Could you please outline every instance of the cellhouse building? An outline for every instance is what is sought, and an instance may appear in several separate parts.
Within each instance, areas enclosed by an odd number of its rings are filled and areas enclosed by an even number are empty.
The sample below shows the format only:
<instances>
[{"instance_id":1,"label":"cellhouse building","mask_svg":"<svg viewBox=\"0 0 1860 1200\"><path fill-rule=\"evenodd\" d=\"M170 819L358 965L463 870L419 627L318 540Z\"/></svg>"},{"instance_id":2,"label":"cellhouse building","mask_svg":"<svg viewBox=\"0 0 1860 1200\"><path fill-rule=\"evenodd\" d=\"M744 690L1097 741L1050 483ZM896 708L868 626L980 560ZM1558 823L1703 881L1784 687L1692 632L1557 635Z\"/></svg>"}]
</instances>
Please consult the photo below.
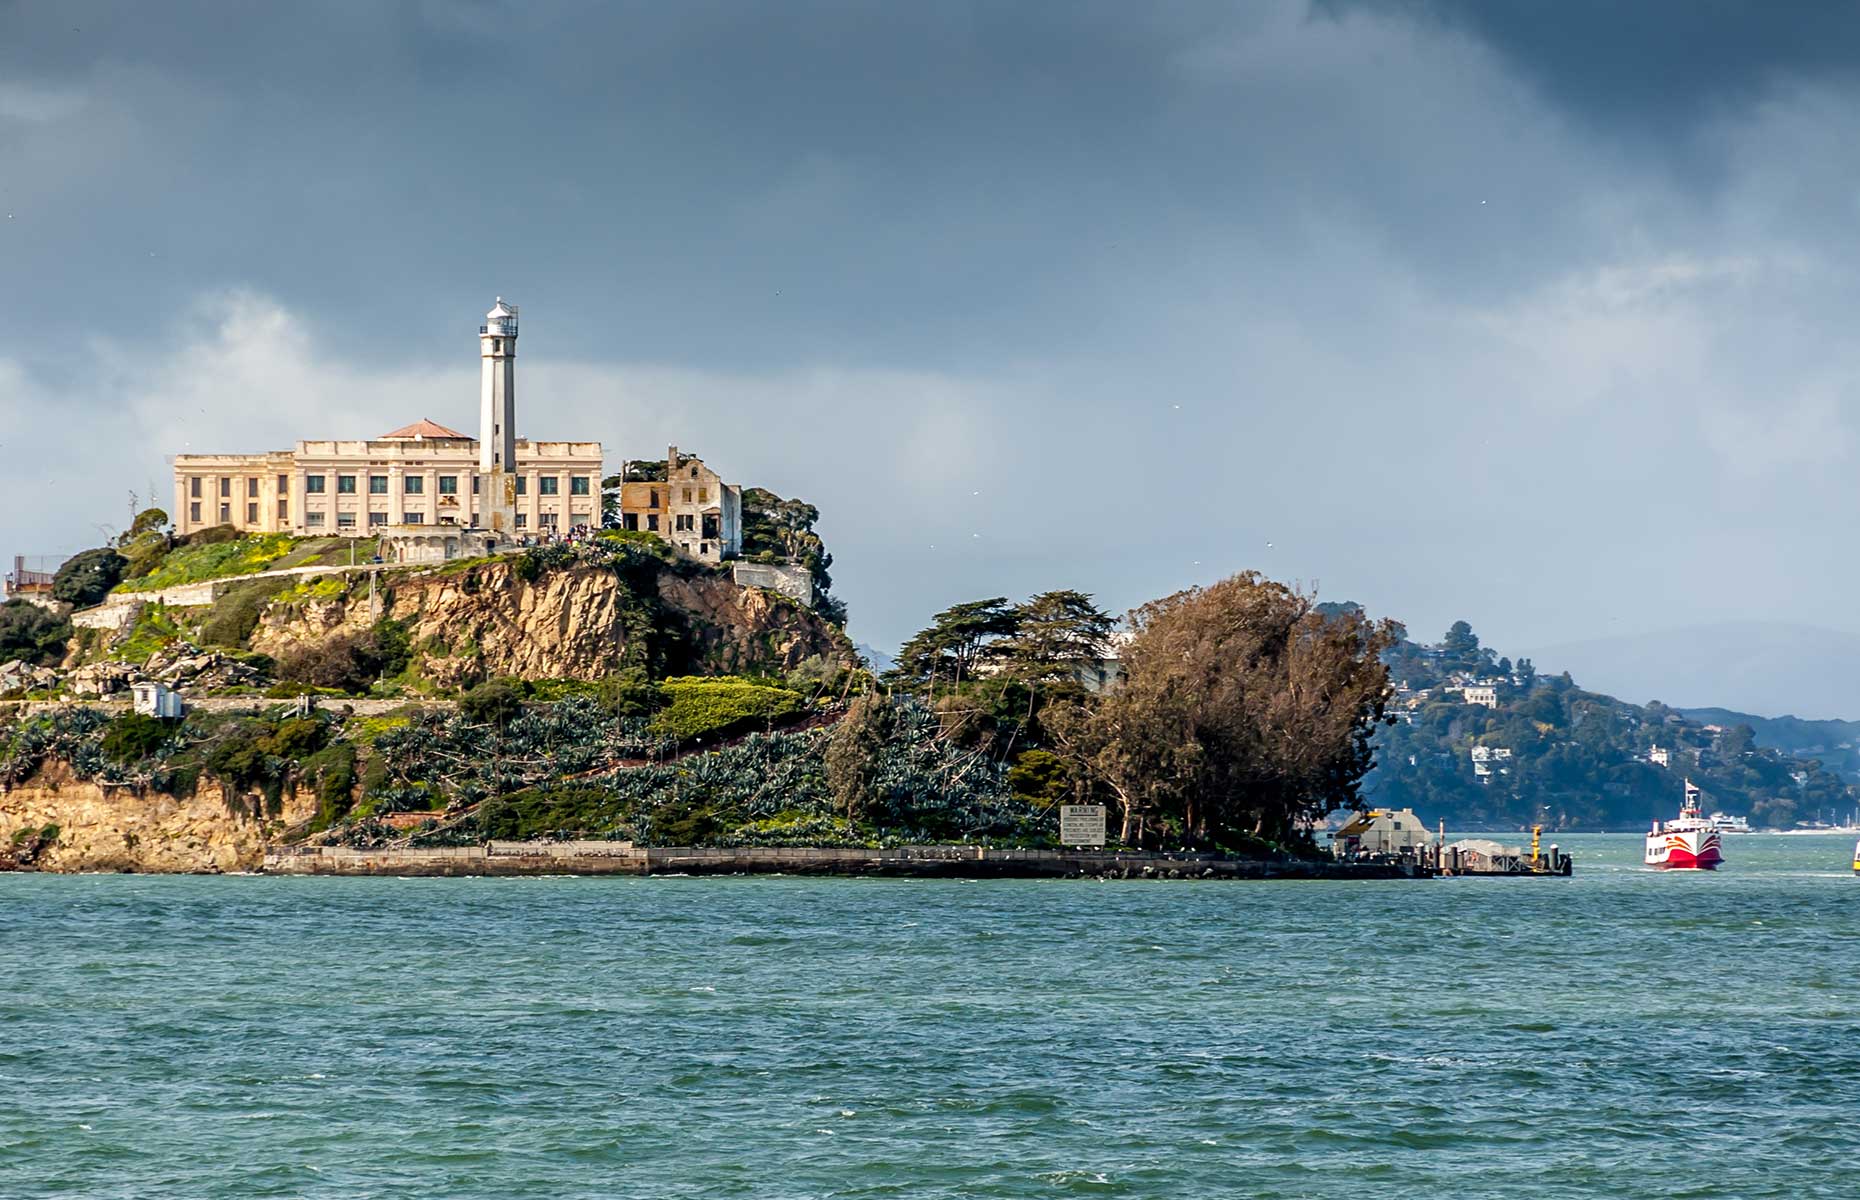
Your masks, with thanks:
<instances>
[{"instance_id":1,"label":"cellhouse building","mask_svg":"<svg viewBox=\"0 0 1860 1200\"><path fill-rule=\"evenodd\" d=\"M480 328L481 384L479 435L476 439L425 418L369 440L306 440L289 450L250 454L187 454L173 458L174 526L182 534L227 524L244 533L279 532L303 536L384 534L399 527L454 526L510 536L600 524L603 453L601 442L533 441L516 437L516 357L518 309L499 298Z\"/></svg>"}]
</instances>

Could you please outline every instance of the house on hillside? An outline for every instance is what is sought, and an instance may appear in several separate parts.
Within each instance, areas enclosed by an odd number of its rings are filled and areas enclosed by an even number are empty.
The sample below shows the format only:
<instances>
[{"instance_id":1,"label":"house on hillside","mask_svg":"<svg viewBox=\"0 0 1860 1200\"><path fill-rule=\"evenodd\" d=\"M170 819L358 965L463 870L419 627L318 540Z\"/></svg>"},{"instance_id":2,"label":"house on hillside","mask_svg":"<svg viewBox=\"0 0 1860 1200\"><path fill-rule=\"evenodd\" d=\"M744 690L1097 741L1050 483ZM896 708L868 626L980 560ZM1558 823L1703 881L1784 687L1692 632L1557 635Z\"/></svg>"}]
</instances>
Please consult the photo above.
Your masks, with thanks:
<instances>
[{"instance_id":1,"label":"house on hillside","mask_svg":"<svg viewBox=\"0 0 1860 1200\"><path fill-rule=\"evenodd\" d=\"M1513 752L1510 748L1476 745L1471 748L1470 754L1475 776L1488 779L1495 773L1501 775L1509 775L1508 764L1513 757Z\"/></svg>"}]
</instances>

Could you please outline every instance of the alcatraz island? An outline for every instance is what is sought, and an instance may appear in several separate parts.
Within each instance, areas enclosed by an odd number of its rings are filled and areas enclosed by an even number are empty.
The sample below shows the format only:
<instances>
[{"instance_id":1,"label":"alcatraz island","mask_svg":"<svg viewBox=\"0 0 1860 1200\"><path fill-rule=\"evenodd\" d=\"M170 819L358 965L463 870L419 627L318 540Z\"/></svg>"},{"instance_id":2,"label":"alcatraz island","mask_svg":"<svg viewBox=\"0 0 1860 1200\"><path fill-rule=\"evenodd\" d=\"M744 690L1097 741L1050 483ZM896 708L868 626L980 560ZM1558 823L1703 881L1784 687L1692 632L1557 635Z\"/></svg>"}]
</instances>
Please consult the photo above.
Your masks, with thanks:
<instances>
[{"instance_id":1,"label":"alcatraz island","mask_svg":"<svg viewBox=\"0 0 1860 1200\"><path fill-rule=\"evenodd\" d=\"M111 544L42 563L18 558L0 620L0 863L19 869L443 873L754 871L1252 877L1426 873L1425 856L1401 846L1339 862L1315 834L1333 812L1363 808L1362 785L1395 691L1385 659L1400 629L1249 572L1150 602L1118 621L1078 590L972 600L941 611L877 674L850 642L812 505L735 483L676 447L608 474L602 444L518 437L518 308L498 300L478 330L482 375L477 438L425 418L368 441L299 441L292 450L175 456L171 509L147 508Z\"/></svg>"}]
</instances>

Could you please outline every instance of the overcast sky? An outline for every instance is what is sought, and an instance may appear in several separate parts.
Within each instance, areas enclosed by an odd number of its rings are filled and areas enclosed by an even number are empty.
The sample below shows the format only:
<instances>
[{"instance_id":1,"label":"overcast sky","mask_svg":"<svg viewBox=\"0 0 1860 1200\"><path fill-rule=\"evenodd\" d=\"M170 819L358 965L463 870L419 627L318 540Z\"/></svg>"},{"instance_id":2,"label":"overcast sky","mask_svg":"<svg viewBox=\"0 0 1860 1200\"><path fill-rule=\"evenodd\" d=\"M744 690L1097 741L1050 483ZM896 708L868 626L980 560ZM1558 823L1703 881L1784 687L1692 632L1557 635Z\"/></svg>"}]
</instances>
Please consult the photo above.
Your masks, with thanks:
<instances>
[{"instance_id":1,"label":"overcast sky","mask_svg":"<svg viewBox=\"0 0 1860 1200\"><path fill-rule=\"evenodd\" d=\"M928 4L0 3L0 271L9 307L0 353L0 553L67 554L123 523L130 489L167 499L165 455L281 448L300 438L371 436L420 417L475 428L478 322L498 294L524 307L519 428L526 436L604 440L610 460L696 450L731 478L816 502L858 639L888 648L955 600L1078 586L1115 609L1250 566L1400 618L1430 638L1462 616L1501 650L1715 622L1788 621L1860 632L1855 425L1860 416L1860 18L1846 5L1539 3Z\"/></svg>"}]
</instances>

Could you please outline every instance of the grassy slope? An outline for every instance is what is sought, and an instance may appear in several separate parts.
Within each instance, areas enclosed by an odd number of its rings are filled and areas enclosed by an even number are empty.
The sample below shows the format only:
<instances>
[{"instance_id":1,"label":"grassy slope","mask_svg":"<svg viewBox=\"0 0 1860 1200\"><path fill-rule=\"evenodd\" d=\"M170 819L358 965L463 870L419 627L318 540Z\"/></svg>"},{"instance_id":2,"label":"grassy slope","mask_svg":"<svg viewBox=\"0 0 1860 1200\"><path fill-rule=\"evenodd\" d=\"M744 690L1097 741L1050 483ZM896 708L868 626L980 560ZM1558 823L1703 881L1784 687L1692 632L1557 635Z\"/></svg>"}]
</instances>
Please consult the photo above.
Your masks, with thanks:
<instances>
[{"instance_id":1,"label":"grassy slope","mask_svg":"<svg viewBox=\"0 0 1860 1200\"><path fill-rule=\"evenodd\" d=\"M168 553L148 574L118 586L118 592L147 592L198 582L300 566L345 565L349 562L351 539L329 537L296 538L286 534L265 534L219 543L181 546ZM365 562L376 552L376 543L371 540L354 545L356 561Z\"/></svg>"}]
</instances>

